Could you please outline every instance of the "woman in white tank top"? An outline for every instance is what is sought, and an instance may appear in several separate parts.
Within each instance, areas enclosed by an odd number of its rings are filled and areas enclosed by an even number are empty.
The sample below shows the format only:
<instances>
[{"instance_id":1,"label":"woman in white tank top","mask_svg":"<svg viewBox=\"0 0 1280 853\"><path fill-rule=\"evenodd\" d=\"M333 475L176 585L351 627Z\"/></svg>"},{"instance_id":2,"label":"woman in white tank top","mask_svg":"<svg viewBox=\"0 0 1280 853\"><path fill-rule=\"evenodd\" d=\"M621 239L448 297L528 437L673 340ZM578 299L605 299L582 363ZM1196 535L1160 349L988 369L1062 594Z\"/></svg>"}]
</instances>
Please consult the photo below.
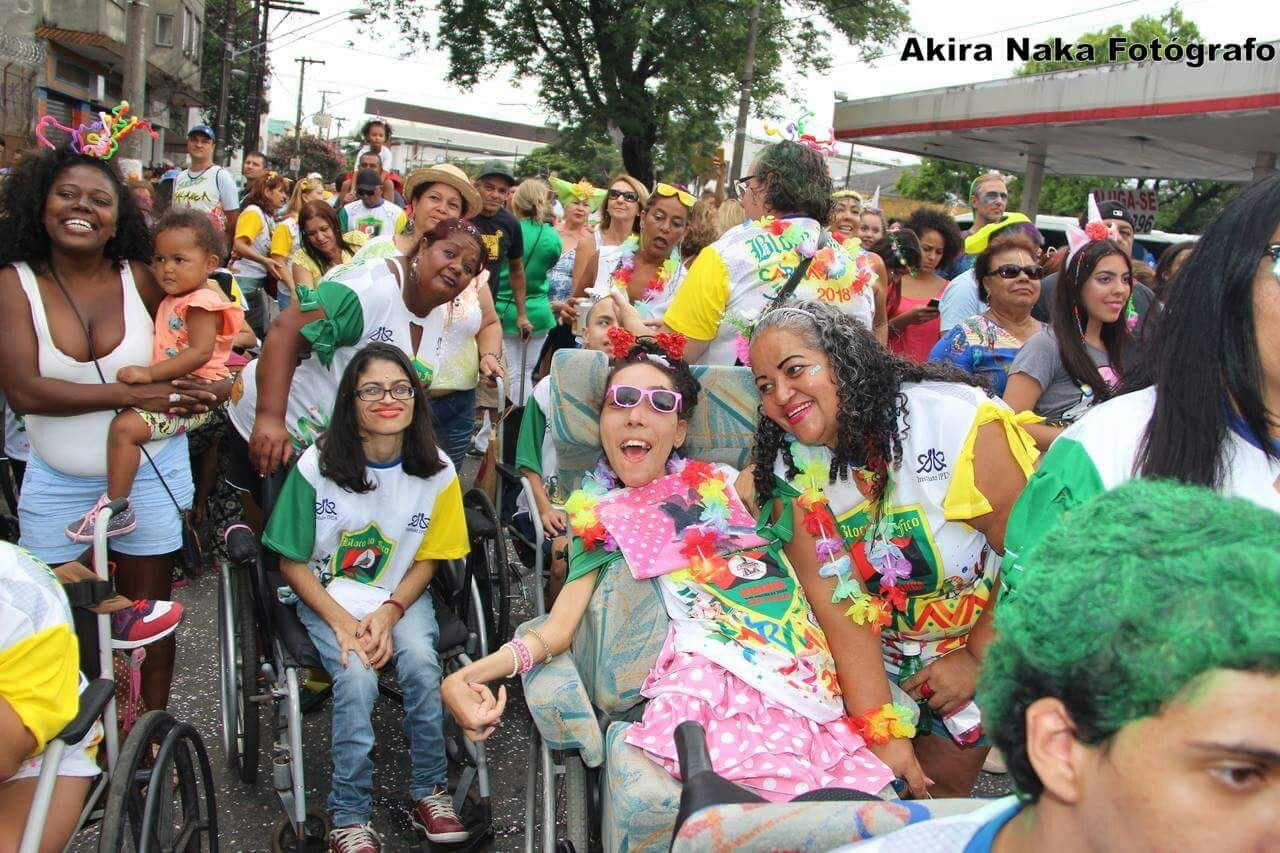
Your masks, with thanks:
<instances>
[{"instance_id":1,"label":"woman in white tank top","mask_svg":"<svg viewBox=\"0 0 1280 853\"><path fill-rule=\"evenodd\" d=\"M127 385L113 381L120 367L151 363L154 330L152 315L164 294L148 267L152 244L139 210L108 163L60 148L27 156L0 188L0 340L4 340L4 358L0 360L0 384L12 409L24 416L32 448L19 505L22 546L52 565L79 557L84 547L67 539L64 526L93 507L105 485L107 429L116 408L133 407L156 411L208 409L230 390L197 381ZM155 466L143 465L129 499L139 522L135 531L111 540L119 591L132 599L169 599L173 553L181 544L181 524L176 504L189 508L193 489L185 436L149 446ZM175 643L168 638L150 646L143 668L143 697L150 709L166 706Z\"/></svg>"}]
</instances>

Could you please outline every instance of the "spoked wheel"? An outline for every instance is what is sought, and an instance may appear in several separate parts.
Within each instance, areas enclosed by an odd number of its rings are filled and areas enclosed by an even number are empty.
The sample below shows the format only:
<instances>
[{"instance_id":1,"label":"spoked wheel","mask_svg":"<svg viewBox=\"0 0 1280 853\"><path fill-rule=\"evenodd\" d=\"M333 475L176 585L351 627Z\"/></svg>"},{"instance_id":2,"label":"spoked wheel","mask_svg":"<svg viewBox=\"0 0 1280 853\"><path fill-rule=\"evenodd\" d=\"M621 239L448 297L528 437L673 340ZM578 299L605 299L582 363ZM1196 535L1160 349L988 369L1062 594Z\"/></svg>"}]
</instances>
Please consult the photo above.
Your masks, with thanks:
<instances>
[{"instance_id":1,"label":"spoked wheel","mask_svg":"<svg viewBox=\"0 0 1280 853\"><path fill-rule=\"evenodd\" d=\"M497 514L487 496L479 489L472 489L463 496L464 505L472 518L479 516L480 523L472 534L471 550L467 558L467 576L475 579L485 606L486 631L491 649L496 648L511 638L511 589L507 550L502 530L498 523ZM465 601L458 601L457 612L469 613L470 609ZM467 592L465 581L459 594L465 596Z\"/></svg>"},{"instance_id":2,"label":"spoked wheel","mask_svg":"<svg viewBox=\"0 0 1280 853\"><path fill-rule=\"evenodd\" d=\"M303 824L301 838L288 818L284 818L274 832L272 842L272 853L323 853L327 848L327 835L330 829L330 823L326 814L310 809Z\"/></svg>"},{"instance_id":3,"label":"spoked wheel","mask_svg":"<svg viewBox=\"0 0 1280 853\"><path fill-rule=\"evenodd\" d=\"M165 712L150 711L140 718L124 744L111 777L99 839L99 853L122 851L182 851L188 853L218 850L217 816L212 773L204 745L195 729L185 723L179 723Z\"/></svg>"},{"instance_id":4,"label":"spoked wheel","mask_svg":"<svg viewBox=\"0 0 1280 853\"><path fill-rule=\"evenodd\" d=\"M251 700L257 691L258 660L256 618L249 582L234 565L223 568L219 589L220 677L222 737L229 767L236 769L241 780L250 786L256 782L259 769L259 705Z\"/></svg>"}]
</instances>

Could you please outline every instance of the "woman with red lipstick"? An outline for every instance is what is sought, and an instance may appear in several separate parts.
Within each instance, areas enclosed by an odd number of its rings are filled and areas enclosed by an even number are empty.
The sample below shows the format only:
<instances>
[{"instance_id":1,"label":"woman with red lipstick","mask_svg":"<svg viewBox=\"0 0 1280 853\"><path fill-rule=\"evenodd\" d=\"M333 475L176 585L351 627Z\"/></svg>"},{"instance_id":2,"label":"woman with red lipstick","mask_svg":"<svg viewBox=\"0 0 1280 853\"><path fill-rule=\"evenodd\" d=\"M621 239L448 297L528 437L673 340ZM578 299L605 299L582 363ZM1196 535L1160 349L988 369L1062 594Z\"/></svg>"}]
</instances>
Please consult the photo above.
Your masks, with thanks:
<instances>
[{"instance_id":1,"label":"woman with red lipstick","mask_svg":"<svg viewBox=\"0 0 1280 853\"><path fill-rule=\"evenodd\" d=\"M306 450L290 473L264 533L263 543L279 554L281 573L299 600L297 612L333 681L332 784L327 804L334 828L329 835L330 851L380 851L380 837L371 825L374 733L370 716L379 692L379 670L393 661L404 699L405 725L412 762L410 789L412 823L433 843L455 843L469 835L454 811L449 793L439 685L442 672L435 646L439 630L428 586L440 561L465 557L469 547L458 476L434 438L428 402L409 358L399 347L376 343L365 347L351 359L340 379L331 424L319 442Z\"/></svg>"},{"instance_id":2,"label":"woman with red lipstick","mask_svg":"<svg viewBox=\"0 0 1280 853\"><path fill-rule=\"evenodd\" d=\"M1032 411L1046 422L1027 426L1042 451L1047 449L1060 433L1095 404L1111 397L1123 371L1123 356L1132 339L1125 314L1133 284L1129 256L1119 244L1109 239L1091 240L1071 256L1061 272L1055 293L1050 325L1027 340L1010 367L1004 399L1015 411Z\"/></svg>"},{"instance_id":3,"label":"woman with red lipstick","mask_svg":"<svg viewBox=\"0 0 1280 853\"><path fill-rule=\"evenodd\" d=\"M751 336L750 361L763 404L753 453L756 506L768 512L831 647L845 650L840 672L846 707L878 756L919 796L968 797L988 751L973 698L983 655L991 639L996 573L1007 515L1035 464L1036 448L1009 407L988 395L977 379L949 365L912 363L883 349L863 325L824 301L795 301L767 310ZM903 716L904 692L919 706L921 718L911 728L888 725Z\"/></svg>"}]
</instances>

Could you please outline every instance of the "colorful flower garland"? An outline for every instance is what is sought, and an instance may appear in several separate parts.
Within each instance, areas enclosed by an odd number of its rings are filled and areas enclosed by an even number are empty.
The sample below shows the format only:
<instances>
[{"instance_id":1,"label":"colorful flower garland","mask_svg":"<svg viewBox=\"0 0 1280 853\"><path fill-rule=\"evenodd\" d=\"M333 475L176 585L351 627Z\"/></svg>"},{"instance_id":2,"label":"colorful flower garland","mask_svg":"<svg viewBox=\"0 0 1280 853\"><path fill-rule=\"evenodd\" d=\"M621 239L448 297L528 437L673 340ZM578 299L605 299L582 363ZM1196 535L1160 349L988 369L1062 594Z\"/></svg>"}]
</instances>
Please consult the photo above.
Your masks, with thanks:
<instances>
[{"instance_id":1,"label":"colorful flower garland","mask_svg":"<svg viewBox=\"0 0 1280 853\"><path fill-rule=\"evenodd\" d=\"M891 702L869 712L853 717L845 717L845 721L867 744L882 745L899 738L912 739L916 734L916 725L910 721L915 717L914 709Z\"/></svg>"},{"instance_id":2,"label":"colorful flower garland","mask_svg":"<svg viewBox=\"0 0 1280 853\"><path fill-rule=\"evenodd\" d=\"M611 284L629 296L629 286L633 278L636 265L636 255L639 250L639 238L633 234L622 245L621 257L611 276ZM647 283L641 300L648 303L655 302L663 295L668 284L679 269L680 264L677 248L660 266L656 275Z\"/></svg>"}]
</instances>

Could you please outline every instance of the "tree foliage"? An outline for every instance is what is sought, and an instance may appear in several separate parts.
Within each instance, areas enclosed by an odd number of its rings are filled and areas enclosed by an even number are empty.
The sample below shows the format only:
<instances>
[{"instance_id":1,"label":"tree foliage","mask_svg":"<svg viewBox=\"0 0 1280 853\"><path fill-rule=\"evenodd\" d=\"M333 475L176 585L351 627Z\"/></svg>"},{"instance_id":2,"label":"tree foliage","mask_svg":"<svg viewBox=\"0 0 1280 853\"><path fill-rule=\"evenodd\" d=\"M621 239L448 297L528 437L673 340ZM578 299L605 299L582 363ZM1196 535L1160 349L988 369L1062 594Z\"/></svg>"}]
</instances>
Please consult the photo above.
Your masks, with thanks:
<instances>
[{"instance_id":1,"label":"tree foliage","mask_svg":"<svg viewBox=\"0 0 1280 853\"><path fill-rule=\"evenodd\" d=\"M224 50L224 29L227 13L235 2L236 17L234 27L233 49L241 50L257 43L258 35L254 26L254 3L250 0L206 0L204 28L202 33L200 90L204 103L203 120L218 129L221 75ZM250 78L252 51L246 50L232 59L231 68L244 74L230 74L228 103L229 123L223 141L226 153L241 149L245 135L245 124L250 96ZM266 113L265 103L261 112Z\"/></svg>"},{"instance_id":2,"label":"tree foliage","mask_svg":"<svg viewBox=\"0 0 1280 853\"><path fill-rule=\"evenodd\" d=\"M611 176L622 170L622 159L616 146L607 138L603 140L575 128L561 128L560 138L556 143L538 147L517 162L515 172L521 176L536 176L554 173L566 180L575 181L583 177L600 187L607 182Z\"/></svg>"},{"instance_id":3,"label":"tree foliage","mask_svg":"<svg viewBox=\"0 0 1280 853\"><path fill-rule=\"evenodd\" d=\"M416 0L368 0L374 19L394 23L405 45L435 44L449 53L451 82L467 88L505 68L537 81L542 105L569 125L619 146L627 170L646 183L653 180L655 164L655 148L683 136L681 128L692 125L719 138L729 129L721 120L736 97L745 57L751 0L705 0L696 4L678 0L439 0L438 32L430 32L431 20ZM766 114L769 104L785 94L790 81L780 72L784 55L801 70L830 68L827 37L834 30L854 43L886 44L909 23L905 4L897 0L794 0L785 4L761 1L752 95L758 114ZM656 152L679 161L691 154L687 146Z\"/></svg>"},{"instance_id":4,"label":"tree foliage","mask_svg":"<svg viewBox=\"0 0 1280 853\"><path fill-rule=\"evenodd\" d=\"M339 149L335 140L326 140L304 132L300 140L300 159L301 165L300 174L305 175L317 171L327 180L338 174L347 170L350 161ZM286 162L294 153L294 145L291 138L288 143L275 153Z\"/></svg>"},{"instance_id":5,"label":"tree foliage","mask_svg":"<svg viewBox=\"0 0 1280 853\"><path fill-rule=\"evenodd\" d=\"M1107 177L1045 175L1042 185L1038 212L1046 214L1077 216L1083 211L1087 194L1091 189L1130 186L1156 189L1159 207L1155 226L1163 231L1198 233L1238 190L1235 186L1219 182L1151 179L1135 180ZM1199 29L1176 5L1162 16L1142 16L1126 27L1117 25L1073 38L1073 42L1094 45L1094 63L1062 61L1029 61L1015 70L1015 75L1022 76L1084 66L1106 64L1108 39L1125 36L1132 41L1148 42L1158 38L1164 42L1175 40L1185 43L1202 39ZM920 164L904 172L898 183L899 192L906 197L944 203L951 192L967 203L969 182L985 168L924 157ZM1015 175L1010 183L1010 210L1019 209L1022 179Z\"/></svg>"}]
</instances>

